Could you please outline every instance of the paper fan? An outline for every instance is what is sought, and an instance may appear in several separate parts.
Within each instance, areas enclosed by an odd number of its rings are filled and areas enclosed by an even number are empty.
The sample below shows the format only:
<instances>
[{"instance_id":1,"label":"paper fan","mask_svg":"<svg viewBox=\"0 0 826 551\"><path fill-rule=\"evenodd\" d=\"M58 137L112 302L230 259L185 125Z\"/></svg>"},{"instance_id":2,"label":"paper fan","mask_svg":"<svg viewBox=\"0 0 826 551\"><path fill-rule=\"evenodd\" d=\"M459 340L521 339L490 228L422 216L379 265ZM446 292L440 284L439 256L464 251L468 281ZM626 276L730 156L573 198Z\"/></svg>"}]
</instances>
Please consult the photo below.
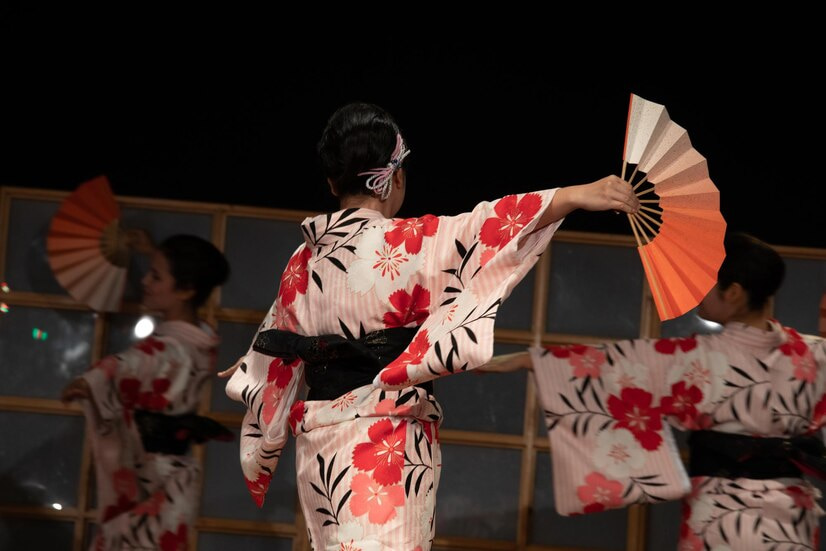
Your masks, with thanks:
<instances>
[{"instance_id":1,"label":"paper fan","mask_svg":"<svg viewBox=\"0 0 826 551\"><path fill-rule=\"evenodd\" d=\"M636 165L629 181L636 190L648 182L646 188L637 192L642 209L629 218L660 320L664 321L684 314L696 306L716 283L718 270L725 256L724 241L726 223L720 211L719 191L709 177L706 159L693 148L686 130L670 120L666 107L631 94L623 157L623 180L629 165Z\"/></svg>"},{"instance_id":2,"label":"paper fan","mask_svg":"<svg viewBox=\"0 0 826 551\"><path fill-rule=\"evenodd\" d=\"M65 199L52 219L47 239L47 252L49 263L57 280L73 298L97 311L115 311L119 309L125 286L129 256L124 235L120 227L120 209L114 198L107 177L100 176L81 185Z\"/></svg>"}]
</instances>

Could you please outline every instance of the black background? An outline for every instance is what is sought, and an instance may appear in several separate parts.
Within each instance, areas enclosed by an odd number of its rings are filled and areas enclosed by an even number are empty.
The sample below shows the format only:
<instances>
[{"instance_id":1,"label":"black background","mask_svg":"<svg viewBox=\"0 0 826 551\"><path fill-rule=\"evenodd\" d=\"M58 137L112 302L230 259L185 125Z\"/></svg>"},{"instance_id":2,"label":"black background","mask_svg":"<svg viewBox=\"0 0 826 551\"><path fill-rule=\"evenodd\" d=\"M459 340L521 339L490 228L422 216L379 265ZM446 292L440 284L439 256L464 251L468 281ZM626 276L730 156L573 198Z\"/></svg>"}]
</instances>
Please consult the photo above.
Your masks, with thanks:
<instances>
[{"instance_id":1,"label":"black background","mask_svg":"<svg viewBox=\"0 0 826 551\"><path fill-rule=\"evenodd\" d=\"M605 34L598 44L587 26L562 34L564 23L532 29L502 20L488 27L466 25L459 33L456 21L404 29L395 17L325 22L248 8L223 6L212 11L135 4L55 7L28 4L7 7L0 15L0 140L0 185L69 190L99 174L107 174L116 194L315 211L335 209L316 162L315 146L328 116L339 106L354 100L375 102L395 115L411 148L407 198L400 215L452 214L470 209L476 202L516 192L587 182L620 170L629 93L666 105L672 120L686 128L695 148L707 158L711 177L721 192L721 210L731 228L751 233L773 244L826 248L822 175L822 93L815 83L823 67L802 33L781 40L776 33L755 32L742 39L723 34L727 27L697 26L686 31L644 35L630 28ZM567 219L562 229L629 234L626 218L609 213L575 213Z\"/></svg>"}]
</instances>

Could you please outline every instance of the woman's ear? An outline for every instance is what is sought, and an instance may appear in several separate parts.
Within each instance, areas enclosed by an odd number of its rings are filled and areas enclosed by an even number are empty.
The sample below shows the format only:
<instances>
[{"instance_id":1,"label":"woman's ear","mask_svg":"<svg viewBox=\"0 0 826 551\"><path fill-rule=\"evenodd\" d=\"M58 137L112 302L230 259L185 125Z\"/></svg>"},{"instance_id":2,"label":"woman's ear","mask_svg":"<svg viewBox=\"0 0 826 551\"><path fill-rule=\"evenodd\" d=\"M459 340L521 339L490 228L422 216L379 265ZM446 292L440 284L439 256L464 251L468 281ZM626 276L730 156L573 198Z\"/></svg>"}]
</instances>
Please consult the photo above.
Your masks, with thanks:
<instances>
[{"instance_id":1,"label":"woman's ear","mask_svg":"<svg viewBox=\"0 0 826 551\"><path fill-rule=\"evenodd\" d=\"M400 190L404 188L405 182L405 172L403 168L399 168L393 172L392 177L392 184L394 188Z\"/></svg>"},{"instance_id":2,"label":"woman's ear","mask_svg":"<svg viewBox=\"0 0 826 551\"><path fill-rule=\"evenodd\" d=\"M338 194L335 188L333 180L331 178L327 178L328 186L329 184L331 194L335 197L338 197Z\"/></svg>"},{"instance_id":3,"label":"woman's ear","mask_svg":"<svg viewBox=\"0 0 826 551\"><path fill-rule=\"evenodd\" d=\"M744 306L748 304L749 297L748 293L742 285L736 282L734 282L727 287L722 293L722 300L726 303L737 308Z\"/></svg>"}]
</instances>

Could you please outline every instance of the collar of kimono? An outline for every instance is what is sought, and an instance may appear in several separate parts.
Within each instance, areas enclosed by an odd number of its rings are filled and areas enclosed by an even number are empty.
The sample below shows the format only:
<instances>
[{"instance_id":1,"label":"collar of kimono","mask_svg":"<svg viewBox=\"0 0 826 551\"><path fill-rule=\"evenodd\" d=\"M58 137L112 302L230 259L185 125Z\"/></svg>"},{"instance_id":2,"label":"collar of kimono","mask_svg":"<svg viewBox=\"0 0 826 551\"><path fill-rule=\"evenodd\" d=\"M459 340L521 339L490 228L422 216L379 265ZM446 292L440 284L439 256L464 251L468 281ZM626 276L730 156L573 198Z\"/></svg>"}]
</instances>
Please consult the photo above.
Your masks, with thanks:
<instances>
[{"instance_id":1,"label":"collar of kimono","mask_svg":"<svg viewBox=\"0 0 826 551\"><path fill-rule=\"evenodd\" d=\"M220 339L210 327L204 323L201 327L184 321L176 320L174 321L165 321L159 324L153 333L158 336L166 336L174 338L180 341L191 343L197 347L207 349L218 345Z\"/></svg>"},{"instance_id":2,"label":"collar of kimono","mask_svg":"<svg viewBox=\"0 0 826 551\"><path fill-rule=\"evenodd\" d=\"M305 243L310 247L332 245L337 242L342 243L350 236L359 231L370 222L387 220L381 212L365 208L350 208L305 219L301 224L302 231L304 235Z\"/></svg>"},{"instance_id":3,"label":"collar of kimono","mask_svg":"<svg viewBox=\"0 0 826 551\"><path fill-rule=\"evenodd\" d=\"M730 322L725 325L724 333L728 337L735 341L749 346L761 348L775 348L786 342L788 337L782 327L778 322L771 320L769 323L769 329L765 330L739 322Z\"/></svg>"}]
</instances>

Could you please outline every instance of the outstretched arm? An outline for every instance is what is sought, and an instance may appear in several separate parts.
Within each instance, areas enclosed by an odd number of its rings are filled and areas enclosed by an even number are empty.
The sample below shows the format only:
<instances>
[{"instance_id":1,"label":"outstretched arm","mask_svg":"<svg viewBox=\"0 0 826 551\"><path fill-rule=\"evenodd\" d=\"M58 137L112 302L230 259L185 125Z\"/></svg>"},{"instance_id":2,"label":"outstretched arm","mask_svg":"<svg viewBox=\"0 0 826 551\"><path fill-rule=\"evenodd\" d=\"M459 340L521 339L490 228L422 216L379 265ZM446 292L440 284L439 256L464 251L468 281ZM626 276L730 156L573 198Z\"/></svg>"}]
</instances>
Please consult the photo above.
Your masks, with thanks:
<instances>
[{"instance_id":1,"label":"outstretched arm","mask_svg":"<svg viewBox=\"0 0 826 551\"><path fill-rule=\"evenodd\" d=\"M559 189L554 196L550 206L543 214L537 227L540 228L559 220L578 208L589 211L599 211L612 210L633 213L637 212L639 208L639 202L630 184L615 175L611 175L591 183L564 187Z\"/></svg>"}]
</instances>

